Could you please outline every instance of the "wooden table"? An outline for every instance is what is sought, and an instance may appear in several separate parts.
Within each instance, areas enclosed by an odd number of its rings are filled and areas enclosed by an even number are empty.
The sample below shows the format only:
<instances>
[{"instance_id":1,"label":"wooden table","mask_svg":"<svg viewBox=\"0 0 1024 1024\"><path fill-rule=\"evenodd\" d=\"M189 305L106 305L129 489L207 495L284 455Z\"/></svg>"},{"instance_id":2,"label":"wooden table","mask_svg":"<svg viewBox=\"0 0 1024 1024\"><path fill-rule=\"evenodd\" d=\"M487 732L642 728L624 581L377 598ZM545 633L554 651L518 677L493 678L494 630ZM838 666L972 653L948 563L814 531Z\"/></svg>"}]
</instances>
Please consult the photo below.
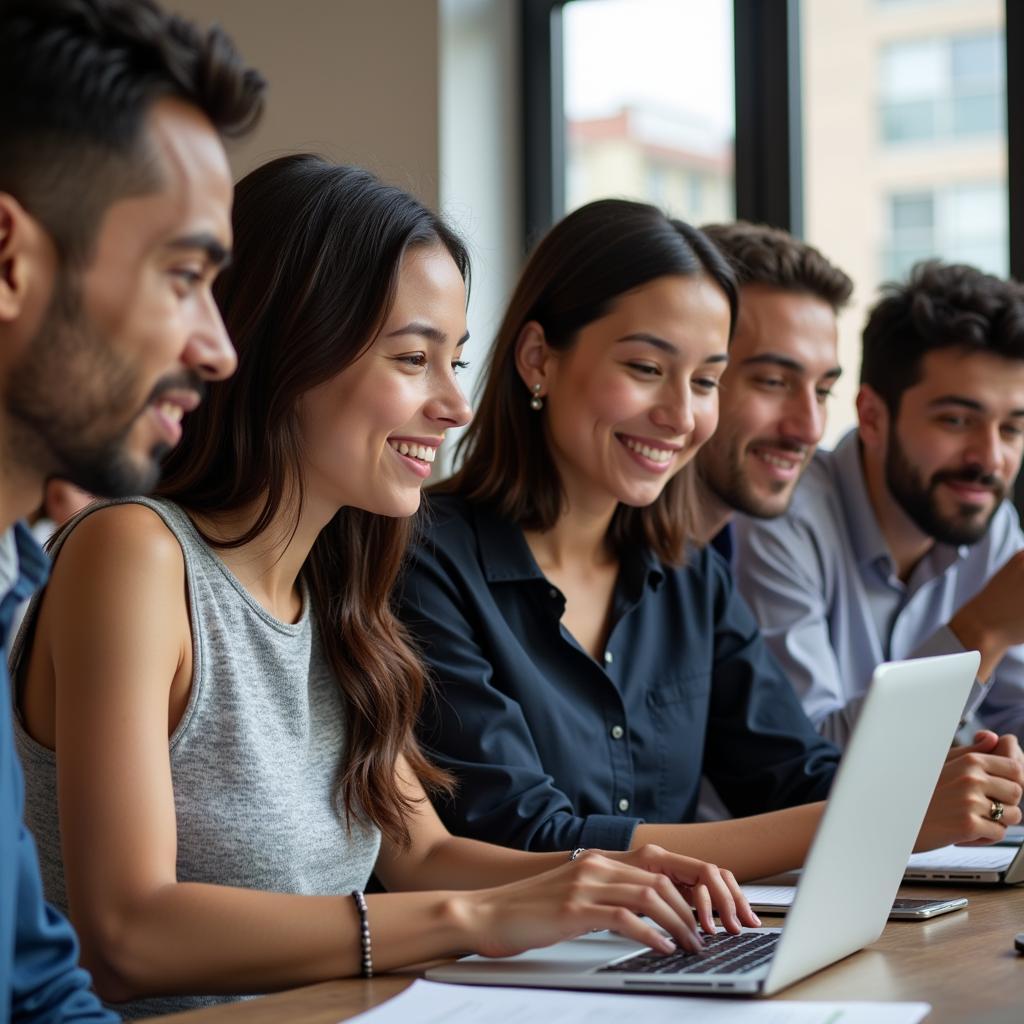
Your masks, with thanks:
<instances>
[{"instance_id":1,"label":"wooden table","mask_svg":"<svg viewBox=\"0 0 1024 1024\"><path fill-rule=\"evenodd\" d=\"M903 896L968 895L969 908L922 922L889 922L881 938L871 946L787 989L775 998L813 1000L925 1001L934 1007L927 1024L1021 1024L1024 1020L1024 957L1013 952L1013 936L1024 929L1024 887L1004 889L909 886L900 891ZM369 1009L402 991L417 975L413 973L379 977L370 981L350 980L328 982L229 1005L161 1018L165 1021L186 1024L332 1024Z\"/></svg>"}]
</instances>

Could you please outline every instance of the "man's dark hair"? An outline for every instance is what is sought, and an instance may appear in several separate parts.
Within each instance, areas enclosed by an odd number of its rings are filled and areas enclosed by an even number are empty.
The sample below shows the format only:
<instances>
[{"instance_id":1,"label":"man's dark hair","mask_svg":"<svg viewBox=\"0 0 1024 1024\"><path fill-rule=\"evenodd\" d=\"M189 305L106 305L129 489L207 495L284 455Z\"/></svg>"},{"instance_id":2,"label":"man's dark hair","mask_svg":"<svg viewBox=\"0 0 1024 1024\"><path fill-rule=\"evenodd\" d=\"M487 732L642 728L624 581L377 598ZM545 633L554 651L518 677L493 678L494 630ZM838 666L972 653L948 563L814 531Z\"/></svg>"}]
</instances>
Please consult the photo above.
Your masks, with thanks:
<instances>
[{"instance_id":1,"label":"man's dark hair","mask_svg":"<svg viewBox=\"0 0 1024 1024\"><path fill-rule=\"evenodd\" d=\"M217 27L204 31L180 17L165 12L152 0L0 0L0 191L11 195L50 232L63 260L85 263L103 213L116 199L150 192L159 186L158 172L146 143L144 120L154 101L174 96L198 108L223 136L245 134L262 112L265 83L259 72L245 66L229 38Z\"/></svg>"},{"instance_id":2,"label":"man's dark hair","mask_svg":"<svg viewBox=\"0 0 1024 1024\"><path fill-rule=\"evenodd\" d=\"M787 291L810 294L827 303L836 314L848 302L853 290L853 282L845 273L826 259L819 250L778 228L742 221L705 225L702 230L731 262L740 285L759 284Z\"/></svg>"},{"instance_id":3,"label":"man's dark hair","mask_svg":"<svg viewBox=\"0 0 1024 1024\"><path fill-rule=\"evenodd\" d=\"M897 415L902 394L921 379L921 361L929 352L953 347L969 352L987 353L1015 360L1024 360L1024 286L986 274L971 266L931 260L916 264L905 283L888 283L882 286L882 297L870 311L864 331L861 383L870 386L885 402L892 416Z\"/></svg>"}]
</instances>

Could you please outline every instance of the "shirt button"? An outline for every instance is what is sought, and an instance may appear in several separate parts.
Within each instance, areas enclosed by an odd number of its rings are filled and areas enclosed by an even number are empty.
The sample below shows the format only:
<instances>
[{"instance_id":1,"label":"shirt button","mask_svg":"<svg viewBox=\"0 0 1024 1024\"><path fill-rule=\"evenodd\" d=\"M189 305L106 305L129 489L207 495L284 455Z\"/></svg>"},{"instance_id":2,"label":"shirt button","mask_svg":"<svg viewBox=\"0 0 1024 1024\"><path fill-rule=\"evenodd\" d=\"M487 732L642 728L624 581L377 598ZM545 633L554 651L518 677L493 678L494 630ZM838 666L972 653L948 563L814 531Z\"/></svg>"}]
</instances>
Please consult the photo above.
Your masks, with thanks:
<instances>
[{"instance_id":1,"label":"shirt button","mask_svg":"<svg viewBox=\"0 0 1024 1024\"><path fill-rule=\"evenodd\" d=\"M628 799L623 798L618 801L618 809L620 812L624 812L628 811L630 804Z\"/></svg>"},{"instance_id":2,"label":"shirt button","mask_svg":"<svg viewBox=\"0 0 1024 1024\"><path fill-rule=\"evenodd\" d=\"M609 650L605 652L603 658L605 664L608 665L612 664L614 659L613 653Z\"/></svg>"},{"instance_id":3,"label":"shirt button","mask_svg":"<svg viewBox=\"0 0 1024 1024\"><path fill-rule=\"evenodd\" d=\"M620 725L615 725L610 729L610 734L612 738L617 740L622 738L624 734L624 728Z\"/></svg>"},{"instance_id":4,"label":"shirt button","mask_svg":"<svg viewBox=\"0 0 1024 1024\"><path fill-rule=\"evenodd\" d=\"M549 595L552 599L556 599L558 596L558 591L554 588L549 589Z\"/></svg>"}]
</instances>

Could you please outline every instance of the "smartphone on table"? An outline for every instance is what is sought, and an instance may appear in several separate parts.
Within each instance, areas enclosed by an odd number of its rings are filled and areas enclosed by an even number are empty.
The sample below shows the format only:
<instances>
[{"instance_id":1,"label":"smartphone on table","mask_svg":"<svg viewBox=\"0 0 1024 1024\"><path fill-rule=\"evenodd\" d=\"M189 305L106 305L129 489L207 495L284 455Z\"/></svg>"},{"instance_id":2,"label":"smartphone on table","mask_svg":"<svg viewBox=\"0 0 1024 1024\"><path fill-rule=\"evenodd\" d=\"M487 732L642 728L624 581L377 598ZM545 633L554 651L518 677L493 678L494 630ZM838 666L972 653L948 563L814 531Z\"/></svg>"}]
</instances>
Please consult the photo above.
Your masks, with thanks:
<instances>
[{"instance_id":1,"label":"smartphone on table","mask_svg":"<svg viewBox=\"0 0 1024 1024\"><path fill-rule=\"evenodd\" d=\"M952 897L947 899L896 898L890 911L889 920L919 920L933 917L966 907L968 903L967 897Z\"/></svg>"},{"instance_id":2,"label":"smartphone on table","mask_svg":"<svg viewBox=\"0 0 1024 1024\"><path fill-rule=\"evenodd\" d=\"M889 914L889 920L922 920L961 909L969 904L966 897L951 897L947 898L896 898ZM750 884L741 887L756 914L775 914L780 915L786 913L791 905L796 890L794 886Z\"/></svg>"}]
</instances>

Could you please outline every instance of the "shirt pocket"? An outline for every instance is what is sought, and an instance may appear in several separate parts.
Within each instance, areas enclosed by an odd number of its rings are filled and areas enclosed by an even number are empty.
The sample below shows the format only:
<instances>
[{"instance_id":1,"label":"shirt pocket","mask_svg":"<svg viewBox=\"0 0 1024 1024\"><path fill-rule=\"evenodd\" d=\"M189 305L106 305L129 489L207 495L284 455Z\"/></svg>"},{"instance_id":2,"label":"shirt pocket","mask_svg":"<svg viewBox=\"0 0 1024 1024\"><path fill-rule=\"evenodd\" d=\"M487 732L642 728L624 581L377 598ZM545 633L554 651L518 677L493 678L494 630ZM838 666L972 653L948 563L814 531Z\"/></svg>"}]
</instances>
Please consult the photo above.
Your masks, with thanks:
<instances>
[{"instance_id":1,"label":"shirt pocket","mask_svg":"<svg viewBox=\"0 0 1024 1024\"><path fill-rule=\"evenodd\" d=\"M669 822L688 821L694 812L702 774L703 756L711 690L711 673L710 669L695 673L666 675L658 679L648 694L648 704L655 740L658 765L657 776L659 820Z\"/></svg>"}]
</instances>

